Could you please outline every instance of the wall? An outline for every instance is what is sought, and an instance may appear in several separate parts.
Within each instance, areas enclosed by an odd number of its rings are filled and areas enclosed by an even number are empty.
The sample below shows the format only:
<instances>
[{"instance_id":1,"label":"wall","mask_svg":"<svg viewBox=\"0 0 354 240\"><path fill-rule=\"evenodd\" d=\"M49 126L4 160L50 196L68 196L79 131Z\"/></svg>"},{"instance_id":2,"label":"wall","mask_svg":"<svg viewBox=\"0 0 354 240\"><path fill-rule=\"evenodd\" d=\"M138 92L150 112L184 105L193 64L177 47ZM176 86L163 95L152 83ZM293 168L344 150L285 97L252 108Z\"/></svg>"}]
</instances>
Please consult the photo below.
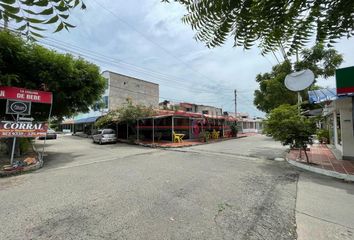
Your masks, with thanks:
<instances>
[{"instance_id":1,"label":"wall","mask_svg":"<svg viewBox=\"0 0 354 240\"><path fill-rule=\"evenodd\" d=\"M257 120L252 119L242 118L240 122L242 131L244 133L261 133L263 128L263 124L261 119L255 119Z\"/></svg>"},{"instance_id":2,"label":"wall","mask_svg":"<svg viewBox=\"0 0 354 240\"><path fill-rule=\"evenodd\" d=\"M200 105L195 105L195 111L193 112L199 113L203 113L203 111L208 111L208 115L217 116L222 116L223 112L222 114L222 109L220 108L210 106Z\"/></svg>"},{"instance_id":3,"label":"wall","mask_svg":"<svg viewBox=\"0 0 354 240\"><path fill-rule=\"evenodd\" d=\"M338 142L338 134L339 130L341 135L341 130L338 126L337 123L337 115L338 113L335 109L332 114L333 120L334 136L334 140L333 144L335 145L336 149L340 150L342 154L343 152L342 141L340 142Z\"/></svg>"},{"instance_id":4,"label":"wall","mask_svg":"<svg viewBox=\"0 0 354 240\"><path fill-rule=\"evenodd\" d=\"M348 97L348 98L341 99L336 101L336 107L339 111L340 115L341 129L342 144L343 154L343 159L347 159L354 160L354 140L352 112L352 98Z\"/></svg>"},{"instance_id":5,"label":"wall","mask_svg":"<svg viewBox=\"0 0 354 240\"><path fill-rule=\"evenodd\" d=\"M157 107L159 102L159 85L157 84L138 79L123 75L107 71L103 74L109 74L109 109L111 110L115 109L125 103L127 98L132 99L133 103L149 106Z\"/></svg>"}]
</instances>

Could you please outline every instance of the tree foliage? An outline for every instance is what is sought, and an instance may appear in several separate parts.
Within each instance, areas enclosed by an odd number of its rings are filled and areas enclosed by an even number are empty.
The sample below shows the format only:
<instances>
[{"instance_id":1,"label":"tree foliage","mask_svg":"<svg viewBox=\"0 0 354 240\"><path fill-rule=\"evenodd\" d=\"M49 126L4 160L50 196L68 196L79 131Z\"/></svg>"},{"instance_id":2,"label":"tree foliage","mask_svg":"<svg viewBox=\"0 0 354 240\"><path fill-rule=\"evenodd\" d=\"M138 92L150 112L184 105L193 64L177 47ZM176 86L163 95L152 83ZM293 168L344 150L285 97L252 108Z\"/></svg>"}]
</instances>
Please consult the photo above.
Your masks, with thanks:
<instances>
[{"instance_id":1,"label":"tree foliage","mask_svg":"<svg viewBox=\"0 0 354 240\"><path fill-rule=\"evenodd\" d=\"M285 87L284 82L286 75L295 70L309 69L313 71L315 75L315 80L319 77L327 78L335 74L335 69L338 68L343 61L343 56L336 51L337 50L325 48L322 44L319 44L310 49L304 49L301 53L301 60L293 65L288 61L286 61L273 67L271 73L257 74L256 80L259 84L259 90L254 91L254 104L258 109L267 113L273 109L283 104L288 104L293 105L297 104L297 93L290 91ZM307 99L307 92L302 90L301 94L303 99Z\"/></svg>"},{"instance_id":2,"label":"tree foliage","mask_svg":"<svg viewBox=\"0 0 354 240\"><path fill-rule=\"evenodd\" d=\"M310 49L303 49L301 52L301 58L303 59L298 62L294 65L295 70L309 69L313 71L315 75L315 78L322 77L326 79L330 77L335 75L335 70L342 64L343 60L343 56L334 49L332 48L327 48L322 44L317 44Z\"/></svg>"},{"instance_id":3,"label":"tree foliage","mask_svg":"<svg viewBox=\"0 0 354 240\"><path fill-rule=\"evenodd\" d=\"M22 38L5 31L0 31L0 85L15 86L24 88L45 90L53 92L53 108L52 115L59 119L65 116L70 116L77 112L85 112L89 111L90 106L99 100L105 88L105 80L100 74L98 66L90 63L80 58L78 59L69 54L61 54L47 49L34 43L25 42Z\"/></svg>"},{"instance_id":4,"label":"tree foliage","mask_svg":"<svg viewBox=\"0 0 354 240\"><path fill-rule=\"evenodd\" d=\"M68 30L76 26L69 23L68 20L71 10L79 7L83 9L87 8L82 0L0 0L0 20L7 22L10 20L15 20L18 26L17 29L31 38L40 38L43 36L39 33L45 30L45 25L56 25L54 32L58 32L64 29Z\"/></svg>"},{"instance_id":5,"label":"tree foliage","mask_svg":"<svg viewBox=\"0 0 354 240\"><path fill-rule=\"evenodd\" d=\"M312 144L313 136L316 132L316 125L314 120L303 116L298 112L297 106L285 104L278 107L274 109L269 113L265 122L264 133L271 136L276 140L281 142L284 145L290 145L291 148L298 148L306 150L307 144Z\"/></svg>"},{"instance_id":6,"label":"tree foliage","mask_svg":"<svg viewBox=\"0 0 354 240\"><path fill-rule=\"evenodd\" d=\"M138 118L148 117L154 115L155 111L152 107L145 106L141 104L134 104L131 99L127 99L126 103L116 109L109 112L109 113L102 117L97 120L95 124L98 127L102 127L111 123L114 123L125 122L129 124L134 124Z\"/></svg>"},{"instance_id":7,"label":"tree foliage","mask_svg":"<svg viewBox=\"0 0 354 240\"><path fill-rule=\"evenodd\" d=\"M213 47L221 45L230 37L233 37L235 46L242 46L246 49L248 49L259 41L259 47L266 53L277 49L281 46L289 50L288 55L294 54L296 49L301 49L315 34L316 38L316 42L321 42L334 43L336 39L343 37L351 37L353 33L354 23L354 1L348 0L293 0L289 1L285 0L265 0L261 1L247 0L175 0L186 7L187 13L181 20L190 25L196 32L195 38L206 43L207 47ZM168 2L172 0L162 0Z\"/></svg>"}]
</instances>

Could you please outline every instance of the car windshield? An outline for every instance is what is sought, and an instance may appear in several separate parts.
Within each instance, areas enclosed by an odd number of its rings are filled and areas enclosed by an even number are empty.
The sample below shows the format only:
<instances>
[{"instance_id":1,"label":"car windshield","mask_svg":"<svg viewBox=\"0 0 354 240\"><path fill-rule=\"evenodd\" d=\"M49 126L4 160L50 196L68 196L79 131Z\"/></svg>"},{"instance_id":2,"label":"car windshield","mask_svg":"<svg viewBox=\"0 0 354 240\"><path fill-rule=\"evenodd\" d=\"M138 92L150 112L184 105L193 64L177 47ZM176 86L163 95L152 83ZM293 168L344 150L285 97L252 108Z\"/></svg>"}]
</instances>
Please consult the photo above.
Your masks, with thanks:
<instances>
[{"instance_id":1,"label":"car windshield","mask_svg":"<svg viewBox=\"0 0 354 240\"><path fill-rule=\"evenodd\" d=\"M116 132L114 130L110 129L105 129L104 132L104 134L113 134Z\"/></svg>"}]
</instances>

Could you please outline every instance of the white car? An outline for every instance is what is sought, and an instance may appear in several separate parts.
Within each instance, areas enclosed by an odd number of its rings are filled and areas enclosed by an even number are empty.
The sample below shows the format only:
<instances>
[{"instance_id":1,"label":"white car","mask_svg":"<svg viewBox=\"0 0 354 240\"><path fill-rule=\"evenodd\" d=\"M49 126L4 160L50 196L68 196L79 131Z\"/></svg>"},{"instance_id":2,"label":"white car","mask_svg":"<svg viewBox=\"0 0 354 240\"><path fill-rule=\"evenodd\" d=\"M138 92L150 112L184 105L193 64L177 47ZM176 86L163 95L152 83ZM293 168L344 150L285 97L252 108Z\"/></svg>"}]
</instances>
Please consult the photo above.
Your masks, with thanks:
<instances>
[{"instance_id":1,"label":"white car","mask_svg":"<svg viewBox=\"0 0 354 240\"><path fill-rule=\"evenodd\" d=\"M93 143L97 143L101 144L106 143L116 143L117 141L117 137L115 131L112 129L102 129L97 131L99 132L98 133L92 136L93 142Z\"/></svg>"},{"instance_id":2,"label":"white car","mask_svg":"<svg viewBox=\"0 0 354 240\"><path fill-rule=\"evenodd\" d=\"M46 139L57 139L57 134L54 130L49 128L49 129L47 130L46 137L44 136L37 138L41 140Z\"/></svg>"}]
</instances>

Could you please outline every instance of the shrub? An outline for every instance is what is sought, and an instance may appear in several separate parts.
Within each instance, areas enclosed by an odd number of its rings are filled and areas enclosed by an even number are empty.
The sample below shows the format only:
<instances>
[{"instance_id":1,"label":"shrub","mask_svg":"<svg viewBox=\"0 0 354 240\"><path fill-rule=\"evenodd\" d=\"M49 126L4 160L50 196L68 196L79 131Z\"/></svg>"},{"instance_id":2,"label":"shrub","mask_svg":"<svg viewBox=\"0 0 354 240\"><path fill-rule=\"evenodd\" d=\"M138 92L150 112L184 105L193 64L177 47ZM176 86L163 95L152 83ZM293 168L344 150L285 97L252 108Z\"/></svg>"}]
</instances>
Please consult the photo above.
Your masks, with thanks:
<instances>
[{"instance_id":1,"label":"shrub","mask_svg":"<svg viewBox=\"0 0 354 240\"><path fill-rule=\"evenodd\" d=\"M329 131L326 129L320 129L318 130L317 131L317 137L321 144L322 143L328 143L329 139Z\"/></svg>"},{"instance_id":2,"label":"shrub","mask_svg":"<svg viewBox=\"0 0 354 240\"><path fill-rule=\"evenodd\" d=\"M313 140L312 137L316 130L316 125L314 119L307 118L301 115L298 110L296 105L290 105L286 104L272 110L267 116L267 120L265 121L265 125L264 132L272 137L276 140L280 141L284 145L290 145L291 148L296 148L303 149L305 153L307 162L308 160L307 154L306 152L307 144L312 144Z\"/></svg>"}]
</instances>

